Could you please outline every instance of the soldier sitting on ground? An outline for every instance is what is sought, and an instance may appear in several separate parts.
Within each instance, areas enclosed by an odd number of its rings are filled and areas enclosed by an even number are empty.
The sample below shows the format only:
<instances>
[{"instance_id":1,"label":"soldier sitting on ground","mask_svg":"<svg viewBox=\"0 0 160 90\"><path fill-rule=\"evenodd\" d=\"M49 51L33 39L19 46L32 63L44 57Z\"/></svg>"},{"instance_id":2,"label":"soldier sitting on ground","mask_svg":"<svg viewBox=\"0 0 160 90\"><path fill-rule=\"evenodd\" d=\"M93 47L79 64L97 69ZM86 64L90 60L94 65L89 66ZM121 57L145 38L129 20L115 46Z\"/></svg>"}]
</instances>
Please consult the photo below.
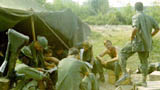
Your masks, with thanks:
<instances>
[{"instance_id":1,"label":"soldier sitting on ground","mask_svg":"<svg viewBox=\"0 0 160 90\"><path fill-rule=\"evenodd\" d=\"M84 51L82 55L80 56L82 56L82 60L91 64L92 66L93 64L92 72L96 75L98 73L100 77L100 79L99 77L100 81L104 82L105 80L103 72L103 68L99 61L94 59L93 52L93 46L88 42L90 41L84 41L82 45L82 47Z\"/></svg>"},{"instance_id":2,"label":"soldier sitting on ground","mask_svg":"<svg viewBox=\"0 0 160 90\"><path fill-rule=\"evenodd\" d=\"M28 46L24 46L22 50L21 49L23 56L19 58L21 59L24 64L19 64L16 66L16 70L19 74L23 74L25 75L24 79L28 78L27 79L26 81L31 79L36 80L37 80L39 85L37 86L42 86L38 88L41 88L43 90L52 90L53 88L53 84L50 78L49 74L45 74L46 71L46 73L48 72L44 69L49 69L54 68L57 63L58 63L58 59L57 59L53 57L50 56L52 55L50 50L47 50L48 42L46 38L41 36L38 36L38 41L36 41L32 43L31 42L31 47L30 45ZM20 84L20 87L18 84L17 88L22 88ZM46 51L45 55L43 55L44 50L46 50ZM44 82L48 83L46 85L48 86L45 86ZM44 63L43 67L42 67L41 63ZM32 62L34 61L38 61L39 62ZM36 52L36 53L34 52L35 50ZM33 60L36 59L37 59L37 60ZM40 60L41 58L41 61L39 61Z\"/></svg>"},{"instance_id":3,"label":"soldier sitting on ground","mask_svg":"<svg viewBox=\"0 0 160 90\"><path fill-rule=\"evenodd\" d=\"M45 65L47 69L49 69L53 68L57 66L59 62L59 58L58 60L55 56L54 58L52 54L53 54L53 51L50 49L49 49L45 51L44 55Z\"/></svg>"},{"instance_id":4,"label":"soldier sitting on ground","mask_svg":"<svg viewBox=\"0 0 160 90\"><path fill-rule=\"evenodd\" d=\"M106 46L106 50L104 50L104 52L98 56L96 57L99 61L100 59L100 61L104 68L109 69L113 71L114 71L116 79L116 82L119 78L121 70L120 66L118 62L118 54L116 49L117 48L113 46L111 41L109 40L105 40L104 43L105 48ZM109 55L111 58L111 60L103 60L102 57L106 56L104 55Z\"/></svg>"}]
</instances>

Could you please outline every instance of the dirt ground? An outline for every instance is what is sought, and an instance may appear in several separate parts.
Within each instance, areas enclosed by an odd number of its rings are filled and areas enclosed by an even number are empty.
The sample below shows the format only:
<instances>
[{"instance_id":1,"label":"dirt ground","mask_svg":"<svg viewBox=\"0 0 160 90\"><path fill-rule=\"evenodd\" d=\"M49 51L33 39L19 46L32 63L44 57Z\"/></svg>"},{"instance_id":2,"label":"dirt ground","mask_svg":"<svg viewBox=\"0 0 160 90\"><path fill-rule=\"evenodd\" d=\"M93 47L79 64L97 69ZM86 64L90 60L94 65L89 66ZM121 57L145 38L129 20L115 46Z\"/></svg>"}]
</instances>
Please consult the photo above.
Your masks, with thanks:
<instances>
[{"instance_id":1,"label":"dirt ground","mask_svg":"<svg viewBox=\"0 0 160 90\"><path fill-rule=\"evenodd\" d=\"M119 87L115 87L113 84L109 84L108 81L108 76L106 72L105 74L105 82L103 83L99 81L100 86L100 90L117 90L117 89L115 89ZM142 80L142 75L140 74L133 74L135 73L131 74L131 79L132 83L139 82ZM133 90L133 85L120 85L122 86L118 86L122 89L118 89L119 90Z\"/></svg>"},{"instance_id":2,"label":"dirt ground","mask_svg":"<svg viewBox=\"0 0 160 90\"><path fill-rule=\"evenodd\" d=\"M113 84L109 84L108 81L108 76L106 72L105 74L105 82L104 83L100 82L99 81L100 86L100 90L115 90L116 88ZM120 88L121 86L122 90L131 90L133 86L131 85L121 85Z\"/></svg>"}]
</instances>

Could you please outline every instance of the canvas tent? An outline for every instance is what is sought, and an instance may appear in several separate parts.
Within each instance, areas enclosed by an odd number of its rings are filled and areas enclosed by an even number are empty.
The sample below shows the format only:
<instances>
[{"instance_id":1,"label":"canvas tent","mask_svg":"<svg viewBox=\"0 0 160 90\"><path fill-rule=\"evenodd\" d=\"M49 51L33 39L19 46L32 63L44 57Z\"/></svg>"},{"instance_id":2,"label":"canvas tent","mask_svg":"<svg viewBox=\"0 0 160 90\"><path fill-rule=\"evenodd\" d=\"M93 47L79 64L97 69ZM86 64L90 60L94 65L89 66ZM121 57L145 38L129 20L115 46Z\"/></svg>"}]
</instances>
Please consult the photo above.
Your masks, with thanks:
<instances>
[{"instance_id":1,"label":"canvas tent","mask_svg":"<svg viewBox=\"0 0 160 90\"><path fill-rule=\"evenodd\" d=\"M49 11L44 8L35 0L0 0L0 32L2 32L8 29L9 28L13 28L18 31L27 35L29 35L32 40L32 33L31 18L32 16L34 21L35 31L36 35L39 35L46 36L48 40L50 45L56 44L54 45L59 46L61 46L60 45L66 48L67 48L78 45L79 44L86 40L89 35L90 31L90 28L84 23L69 9L68 9L61 11L56 12L52 11ZM32 11L31 9L32 7Z\"/></svg>"}]
</instances>

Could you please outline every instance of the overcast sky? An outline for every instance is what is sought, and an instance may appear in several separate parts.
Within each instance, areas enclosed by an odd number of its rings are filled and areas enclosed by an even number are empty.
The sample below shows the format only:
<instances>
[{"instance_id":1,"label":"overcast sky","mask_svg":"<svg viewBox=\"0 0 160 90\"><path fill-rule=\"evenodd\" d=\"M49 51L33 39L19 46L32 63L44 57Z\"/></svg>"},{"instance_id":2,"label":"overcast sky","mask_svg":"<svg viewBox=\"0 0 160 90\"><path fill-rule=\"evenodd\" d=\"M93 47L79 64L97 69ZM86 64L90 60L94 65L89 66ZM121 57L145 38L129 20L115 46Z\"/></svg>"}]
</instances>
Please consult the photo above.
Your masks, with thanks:
<instances>
[{"instance_id":1,"label":"overcast sky","mask_svg":"<svg viewBox=\"0 0 160 90\"><path fill-rule=\"evenodd\" d=\"M153 5L153 2L158 1L156 2L160 2L160 0L109 0L109 3L110 7L121 7L125 6L129 3L133 6L135 3L136 2L140 1L143 2L144 6L149 6ZM84 4L82 3L88 0L86 0L72 0L81 4ZM55 0L45 0L48 2L52 2Z\"/></svg>"}]
</instances>

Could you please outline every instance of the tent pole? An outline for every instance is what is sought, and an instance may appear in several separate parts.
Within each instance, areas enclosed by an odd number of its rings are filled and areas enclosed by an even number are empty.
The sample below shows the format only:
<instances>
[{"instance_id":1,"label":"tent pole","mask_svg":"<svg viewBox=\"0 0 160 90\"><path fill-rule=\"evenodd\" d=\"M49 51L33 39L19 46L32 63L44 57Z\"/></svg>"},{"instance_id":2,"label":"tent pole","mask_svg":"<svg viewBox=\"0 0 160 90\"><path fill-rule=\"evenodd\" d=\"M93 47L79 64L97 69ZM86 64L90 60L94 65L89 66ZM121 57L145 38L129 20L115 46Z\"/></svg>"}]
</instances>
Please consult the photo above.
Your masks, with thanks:
<instances>
[{"instance_id":1,"label":"tent pole","mask_svg":"<svg viewBox=\"0 0 160 90\"><path fill-rule=\"evenodd\" d=\"M34 18L35 17L31 16L31 20L32 32L33 41L36 41L35 29L34 22Z\"/></svg>"}]
</instances>

